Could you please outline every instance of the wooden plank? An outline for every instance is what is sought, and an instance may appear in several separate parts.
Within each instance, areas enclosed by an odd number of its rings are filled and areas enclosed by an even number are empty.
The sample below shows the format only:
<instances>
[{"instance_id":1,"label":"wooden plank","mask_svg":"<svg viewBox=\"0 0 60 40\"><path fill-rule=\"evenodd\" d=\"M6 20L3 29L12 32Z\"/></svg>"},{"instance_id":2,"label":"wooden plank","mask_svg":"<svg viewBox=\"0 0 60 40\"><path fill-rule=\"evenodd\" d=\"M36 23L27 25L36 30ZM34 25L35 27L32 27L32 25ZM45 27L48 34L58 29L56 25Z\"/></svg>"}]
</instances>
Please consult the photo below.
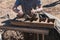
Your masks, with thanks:
<instances>
[{"instance_id":1,"label":"wooden plank","mask_svg":"<svg viewBox=\"0 0 60 40\"><path fill-rule=\"evenodd\" d=\"M48 35L49 31L50 30L44 29L39 29L27 28L22 28L11 26L0 26L0 29L7 30L18 30L24 32L32 33L36 33Z\"/></svg>"},{"instance_id":2,"label":"wooden plank","mask_svg":"<svg viewBox=\"0 0 60 40\"><path fill-rule=\"evenodd\" d=\"M39 34L37 32L37 40L39 40Z\"/></svg>"},{"instance_id":3,"label":"wooden plank","mask_svg":"<svg viewBox=\"0 0 60 40\"><path fill-rule=\"evenodd\" d=\"M42 34L42 40L44 40L44 34Z\"/></svg>"},{"instance_id":4,"label":"wooden plank","mask_svg":"<svg viewBox=\"0 0 60 40\"><path fill-rule=\"evenodd\" d=\"M11 24L18 26L23 26L27 27L25 26L32 27L41 27L50 28L54 28L54 23L49 23L39 22L41 23L35 22L37 23L33 22L27 22L15 21L11 20Z\"/></svg>"},{"instance_id":5,"label":"wooden plank","mask_svg":"<svg viewBox=\"0 0 60 40\"><path fill-rule=\"evenodd\" d=\"M54 17L55 21L55 27L54 27L58 32L60 35L60 19L48 13L44 12L44 14L46 14L49 18L53 19Z\"/></svg>"}]
</instances>

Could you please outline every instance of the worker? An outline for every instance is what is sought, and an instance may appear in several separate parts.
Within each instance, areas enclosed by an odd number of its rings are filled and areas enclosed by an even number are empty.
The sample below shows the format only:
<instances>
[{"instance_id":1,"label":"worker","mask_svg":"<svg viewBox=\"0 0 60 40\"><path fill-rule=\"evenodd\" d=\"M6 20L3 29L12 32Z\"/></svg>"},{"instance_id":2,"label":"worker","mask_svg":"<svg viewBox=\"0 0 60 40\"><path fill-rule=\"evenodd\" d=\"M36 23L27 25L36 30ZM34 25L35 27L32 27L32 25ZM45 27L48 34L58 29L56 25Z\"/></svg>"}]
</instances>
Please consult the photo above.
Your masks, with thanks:
<instances>
[{"instance_id":1,"label":"worker","mask_svg":"<svg viewBox=\"0 0 60 40\"><path fill-rule=\"evenodd\" d=\"M13 11L19 14L17 14L17 17L21 18L24 17L25 14L28 15L31 18L32 16L35 15L36 12L40 12L42 10L41 1L40 0L16 0L15 5L13 6ZM18 9L19 6L21 7L20 9ZM22 9L21 9L22 8Z\"/></svg>"}]
</instances>

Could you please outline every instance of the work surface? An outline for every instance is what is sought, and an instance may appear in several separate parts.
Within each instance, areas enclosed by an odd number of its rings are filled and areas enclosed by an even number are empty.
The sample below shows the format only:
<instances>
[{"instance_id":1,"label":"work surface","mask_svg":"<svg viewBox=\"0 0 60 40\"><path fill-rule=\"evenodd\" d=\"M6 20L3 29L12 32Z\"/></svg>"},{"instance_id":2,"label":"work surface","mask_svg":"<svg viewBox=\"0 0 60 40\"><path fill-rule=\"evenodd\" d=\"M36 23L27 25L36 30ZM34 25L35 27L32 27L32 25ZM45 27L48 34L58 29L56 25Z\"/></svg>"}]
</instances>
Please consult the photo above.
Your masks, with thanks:
<instances>
[{"instance_id":1,"label":"work surface","mask_svg":"<svg viewBox=\"0 0 60 40\"><path fill-rule=\"evenodd\" d=\"M46 23L42 22L42 23L38 21L34 22L24 22L11 20L5 19L0 19L1 20L0 25L0 29L7 30L19 30L25 32L35 33L44 34L42 33L47 34L49 33L49 28L54 28L54 27L53 23ZM13 24L15 25L12 25Z\"/></svg>"},{"instance_id":2,"label":"work surface","mask_svg":"<svg viewBox=\"0 0 60 40\"><path fill-rule=\"evenodd\" d=\"M1 21L0 25L0 29L7 30L19 30L23 32L36 33L43 34L41 33L48 34L49 30L46 28L47 29L39 28L35 27L35 28L30 27L30 29L28 26L24 27L20 26L16 26L9 24L9 20L5 19L0 19ZM7 21L6 22L6 20L7 20ZM6 26L6 24L7 24L7 25Z\"/></svg>"},{"instance_id":3,"label":"work surface","mask_svg":"<svg viewBox=\"0 0 60 40\"><path fill-rule=\"evenodd\" d=\"M49 23L41 21L43 22L39 22L39 20L31 22L23 21L22 22L20 21L14 20L16 21L12 20L4 19L0 19L0 26L13 24L13 25L18 26L23 26L27 27L25 26L32 27L36 27L41 28L39 27L48 28L54 28L54 23Z\"/></svg>"}]
</instances>

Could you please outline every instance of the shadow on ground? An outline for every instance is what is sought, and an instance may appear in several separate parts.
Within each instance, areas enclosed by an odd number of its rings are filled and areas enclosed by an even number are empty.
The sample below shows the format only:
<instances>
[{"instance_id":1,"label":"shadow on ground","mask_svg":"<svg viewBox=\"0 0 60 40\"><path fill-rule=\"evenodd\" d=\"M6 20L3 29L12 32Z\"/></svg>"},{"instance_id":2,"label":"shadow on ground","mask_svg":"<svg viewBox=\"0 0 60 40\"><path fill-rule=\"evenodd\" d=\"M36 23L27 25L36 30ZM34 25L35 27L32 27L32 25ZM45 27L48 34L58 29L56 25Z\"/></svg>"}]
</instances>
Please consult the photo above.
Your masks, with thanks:
<instances>
[{"instance_id":1,"label":"shadow on ground","mask_svg":"<svg viewBox=\"0 0 60 40\"><path fill-rule=\"evenodd\" d=\"M6 24L3 25L10 25L10 20L6 20L6 21L1 22Z\"/></svg>"},{"instance_id":2,"label":"shadow on ground","mask_svg":"<svg viewBox=\"0 0 60 40\"><path fill-rule=\"evenodd\" d=\"M50 4L45 5L42 7L53 7L59 4L60 4L60 0L55 2L54 2Z\"/></svg>"}]
</instances>

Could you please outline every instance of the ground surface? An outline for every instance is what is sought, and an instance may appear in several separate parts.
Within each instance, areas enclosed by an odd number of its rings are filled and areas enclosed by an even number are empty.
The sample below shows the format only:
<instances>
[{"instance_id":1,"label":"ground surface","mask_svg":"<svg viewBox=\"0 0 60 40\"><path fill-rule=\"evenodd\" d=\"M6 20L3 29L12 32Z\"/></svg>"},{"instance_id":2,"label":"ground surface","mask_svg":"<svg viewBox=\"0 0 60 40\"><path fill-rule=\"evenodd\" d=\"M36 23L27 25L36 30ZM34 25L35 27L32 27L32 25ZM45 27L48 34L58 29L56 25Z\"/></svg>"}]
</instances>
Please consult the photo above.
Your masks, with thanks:
<instances>
[{"instance_id":1,"label":"ground surface","mask_svg":"<svg viewBox=\"0 0 60 40\"><path fill-rule=\"evenodd\" d=\"M44 6L44 10L49 13L59 18L60 18L60 11L59 13L60 9L60 1L58 0L42 0L42 6ZM9 14L10 16L10 18L14 18L15 17L17 13L13 12L12 9L13 6L16 0L0 0L0 16L5 16L3 15Z\"/></svg>"},{"instance_id":2,"label":"ground surface","mask_svg":"<svg viewBox=\"0 0 60 40\"><path fill-rule=\"evenodd\" d=\"M43 6L45 7L44 10L49 13L55 16L60 19L60 1L57 1L52 3L48 5Z\"/></svg>"}]
</instances>

